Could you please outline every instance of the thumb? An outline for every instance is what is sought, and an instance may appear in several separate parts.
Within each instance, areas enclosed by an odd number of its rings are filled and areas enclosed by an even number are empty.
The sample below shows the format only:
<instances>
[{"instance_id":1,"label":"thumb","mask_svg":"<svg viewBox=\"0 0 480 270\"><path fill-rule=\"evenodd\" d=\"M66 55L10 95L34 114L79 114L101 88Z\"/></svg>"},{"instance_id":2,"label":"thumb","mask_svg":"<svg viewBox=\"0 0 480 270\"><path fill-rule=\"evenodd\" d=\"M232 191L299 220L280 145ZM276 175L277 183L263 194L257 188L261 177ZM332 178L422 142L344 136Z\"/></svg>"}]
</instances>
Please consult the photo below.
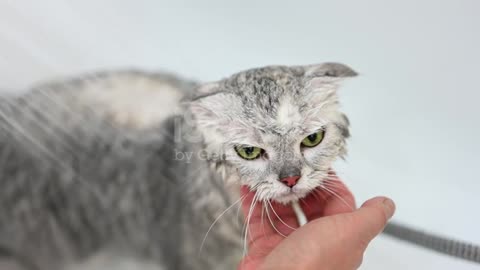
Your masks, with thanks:
<instances>
[{"instance_id":1,"label":"thumb","mask_svg":"<svg viewBox=\"0 0 480 270\"><path fill-rule=\"evenodd\" d=\"M366 248L369 242L375 237L382 232L388 221L393 215L395 211L395 204L391 199L384 197L376 197L365 202L357 211L350 213L352 220L349 224L353 226L351 230L348 230L354 235L349 235L352 237L357 234L358 240L359 248Z\"/></svg>"}]
</instances>

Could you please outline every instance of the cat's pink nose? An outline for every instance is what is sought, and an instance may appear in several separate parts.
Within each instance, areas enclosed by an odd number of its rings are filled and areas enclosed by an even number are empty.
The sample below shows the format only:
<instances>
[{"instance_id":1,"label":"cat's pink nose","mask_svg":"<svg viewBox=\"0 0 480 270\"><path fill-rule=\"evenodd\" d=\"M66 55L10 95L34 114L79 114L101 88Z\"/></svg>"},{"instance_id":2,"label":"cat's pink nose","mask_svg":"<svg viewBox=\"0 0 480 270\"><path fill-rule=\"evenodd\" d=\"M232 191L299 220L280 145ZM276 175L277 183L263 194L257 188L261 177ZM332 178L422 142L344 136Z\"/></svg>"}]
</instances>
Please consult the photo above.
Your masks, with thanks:
<instances>
[{"instance_id":1,"label":"cat's pink nose","mask_svg":"<svg viewBox=\"0 0 480 270\"><path fill-rule=\"evenodd\" d=\"M280 179L280 183L281 182L287 186L291 188L291 187L295 186L300 178L300 176L290 176L288 177L287 177Z\"/></svg>"}]
</instances>

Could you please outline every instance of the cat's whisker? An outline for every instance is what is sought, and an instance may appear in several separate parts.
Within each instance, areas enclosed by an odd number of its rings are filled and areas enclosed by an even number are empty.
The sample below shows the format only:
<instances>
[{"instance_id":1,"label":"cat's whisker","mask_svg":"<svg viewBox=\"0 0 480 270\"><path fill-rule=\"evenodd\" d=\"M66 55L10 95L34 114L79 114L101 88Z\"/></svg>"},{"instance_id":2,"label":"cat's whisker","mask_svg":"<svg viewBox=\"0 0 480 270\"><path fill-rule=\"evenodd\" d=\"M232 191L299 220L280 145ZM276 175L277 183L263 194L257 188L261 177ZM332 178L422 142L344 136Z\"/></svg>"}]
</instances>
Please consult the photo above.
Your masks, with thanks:
<instances>
[{"instance_id":1,"label":"cat's whisker","mask_svg":"<svg viewBox=\"0 0 480 270\"><path fill-rule=\"evenodd\" d=\"M333 178L329 177L325 177L323 180L323 182L328 182L334 184L342 184L345 182L341 180L336 177Z\"/></svg>"},{"instance_id":2,"label":"cat's whisker","mask_svg":"<svg viewBox=\"0 0 480 270\"><path fill-rule=\"evenodd\" d=\"M267 202L270 206L273 212L282 224L283 224L287 227L295 231L297 229L293 227L284 222L274 209L274 208L270 201L267 201Z\"/></svg>"},{"instance_id":3,"label":"cat's whisker","mask_svg":"<svg viewBox=\"0 0 480 270\"><path fill-rule=\"evenodd\" d=\"M342 184L345 183L341 180L337 178L335 178L325 177L322 182L326 183L335 184Z\"/></svg>"},{"instance_id":4,"label":"cat's whisker","mask_svg":"<svg viewBox=\"0 0 480 270\"><path fill-rule=\"evenodd\" d=\"M305 206L309 209L311 209L311 207L307 202L305 198L301 198L299 201L304 203ZM321 203L321 202L315 195L314 196L315 192L312 192L312 194L316 200L316 201Z\"/></svg>"},{"instance_id":5,"label":"cat's whisker","mask_svg":"<svg viewBox=\"0 0 480 270\"><path fill-rule=\"evenodd\" d=\"M271 216L270 216L268 207L267 206L266 211L267 217L273 229L280 235L284 237L286 237L286 235L285 235L278 230L275 226L273 221L272 220Z\"/></svg>"},{"instance_id":6,"label":"cat's whisker","mask_svg":"<svg viewBox=\"0 0 480 270\"><path fill-rule=\"evenodd\" d=\"M246 226L247 226L249 221L248 218L248 214L247 212L247 216L244 217L243 216L244 220L242 228L242 232L245 232L245 235L247 230ZM259 182L249 189L253 191L257 190L258 187L266 183L266 181L263 181ZM239 220L239 214L242 207L243 201L242 199L242 202L237 210L237 220ZM250 206L250 210L253 204L254 205L255 205L253 200L254 200L259 196L258 192L256 193L255 193L254 197ZM244 244L244 250L245 248L246 244L245 246ZM245 236L246 238L246 234ZM244 251L245 253L245 250Z\"/></svg>"},{"instance_id":7,"label":"cat's whisker","mask_svg":"<svg viewBox=\"0 0 480 270\"><path fill-rule=\"evenodd\" d=\"M325 178L323 182L335 184L342 184L344 183L340 180L336 179Z\"/></svg>"},{"instance_id":8,"label":"cat's whisker","mask_svg":"<svg viewBox=\"0 0 480 270\"><path fill-rule=\"evenodd\" d=\"M337 192L342 190L342 186L329 184L328 183L324 183L326 184L323 184L323 186L328 188L332 191L333 191Z\"/></svg>"},{"instance_id":9,"label":"cat's whisker","mask_svg":"<svg viewBox=\"0 0 480 270\"><path fill-rule=\"evenodd\" d=\"M246 222L244 240L244 256L246 256L247 252L247 239L251 217L253 213L253 209L255 208L256 200L257 202L257 197L258 193L255 193L255 194L250 205L250 207L246 218Z\"/></svg>"},{"instance_id":10,"label":"cat's whisker","mask_svg":"<svg viewBox=\"0 0 480 270\"><path fill-rule=\"evenodd\" d=\"M316 190L311 191L310 193L317 201L321 203L322 201L318 194L317 194Z\"/></svg>"},{"instance_id":11,"label":"cat's whisker","mask_svg":"<svg viewBox=\"0 0 480 270\"><path fill-rule=\"evenodd\" d=\"M323 202L327 201L327 196L326 198L325 194L316 192L314 192L315 196L319 197L322 201Z\"/></svg>"},{"instance_id":12,"label":"cat's whisker","mask_svg":"<svg viewBox=\"0 0 480 270\"><path fill-rule=\"evenodd\" d=\"M242 206L246 196L243 196L243 199L242 199L240 204L239 204L237 209L236 216L238 226L240 226L239 220L240 222L240 217L239 217ZM242 226L242 232L243 230L243 224Z\"/></svg>"},{"instance_id":13,"label":"cat's whisker","mask_svg":"<svg viewBox=\"0 0 480 270\"><path fill-rule=\"evenodd\" d=\"M322 183L323 185L328 186L334 188L340 188L343 186L339 183L333 183L326 181Z\"/></svg>"},{"instance_id":14,"label":"cat's whisker","mask_svg":"<svg viewBox=\"0 0 480 270\"><path fill-rule=\"evenodd\" d=\"M229 210L233 207L240 202L242 202L246 195L245 195L241 197L236 201L224 210L213 222L210 226L205 235L200 246L199 253L201 253L208 235L214 226Z\"/></svg>"},{"instance_id":15,"label":"cat's whisker","mask_svg":"<svg viewBox=\"0 0 480 270\"><path fill-rule=\"evenodd\" d=\"M349 210L354 210L356 209L343 198L334 191L333 191L327 187L325 186L319 186L323 189L339 199L341 201L348 207L351 209Z\"/></svg>"},{"instance_id":16,"label":"cat's whisker","mask_svg":"<svg viewBox=\"0 0 480 270\"><path fill-rule=\"evenodd\" d=\"M256 198L256 199L254 203L253 210L256 206L257 208L257 204L260 202L260 198L259 194ZM249 240L252 241L253 239L251 234L248 234ZM252 215L253 215L253 211L252 209L252 214L250 216L250 220ZM249 224L250 226L250 221Z\"/></svg>"},{"instance_id":17,"label":"cat's whisker","mask_svg":"<svg viewBox=\"0 0 480 270\"><path fill-rule=\"evenodd\" d=\"M261 225L264 236L265 237L267 236L266 233L264 225L264 219L266 204L265 206L265 201L262 201L262 205L261 220Z\"/></svg>"}]
</instances>

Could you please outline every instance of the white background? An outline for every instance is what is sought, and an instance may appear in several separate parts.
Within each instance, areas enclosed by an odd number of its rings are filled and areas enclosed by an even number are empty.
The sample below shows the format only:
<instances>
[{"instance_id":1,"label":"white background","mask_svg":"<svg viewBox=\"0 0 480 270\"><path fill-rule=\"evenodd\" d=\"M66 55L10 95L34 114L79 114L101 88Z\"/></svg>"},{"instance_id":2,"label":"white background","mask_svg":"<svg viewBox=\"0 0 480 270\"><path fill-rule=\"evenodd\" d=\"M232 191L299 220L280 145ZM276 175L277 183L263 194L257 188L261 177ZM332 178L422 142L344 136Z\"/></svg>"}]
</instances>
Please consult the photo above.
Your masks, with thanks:
<instances>
[{"instance_id":1,"label":"white background","mask_svg":"<svg viewBox=\"0 0 480 270\"><path fill-rule=\"evenodd\" d=\"M350 154L346 163L340 163L337 168L360 202L374 195L384 194L394 198L398 208L396 220L448 236L480 243L480 178L477 170L480 166L480 120L480 4L479 0L423 1L296 1L288 6L276 1L235 1L235 5L222 1L138 1L103 0L63 1L59 0L41 1L0 0L0 89L18 91L38 81L81 72L112 68L133 67L170 70L195 79L214 80L243 69L270 64L307 64L325 61L338 61L348 64L361 73L360 77L348 81L341 91L344 109L351 119L353 137L350 143ZM474 265L445 257L381 236L372 245L366 255L363 269L479 269Z\"/></svg>"}]
</instances>

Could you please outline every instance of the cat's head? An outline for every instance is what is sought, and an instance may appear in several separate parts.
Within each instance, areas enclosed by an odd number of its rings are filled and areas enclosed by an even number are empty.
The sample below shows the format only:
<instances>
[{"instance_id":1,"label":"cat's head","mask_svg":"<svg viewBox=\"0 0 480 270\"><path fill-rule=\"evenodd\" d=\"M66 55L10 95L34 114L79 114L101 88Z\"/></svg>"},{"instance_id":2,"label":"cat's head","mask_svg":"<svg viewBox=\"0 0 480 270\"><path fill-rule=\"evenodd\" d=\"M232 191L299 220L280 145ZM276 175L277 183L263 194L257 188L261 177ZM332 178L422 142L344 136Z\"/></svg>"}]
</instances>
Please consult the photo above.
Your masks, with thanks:
<instances>
[{"instance_id":1,"label":"cat's head","mask_svg":"<svg viewBox=\"0 0 480 270\"><path fill-rule=\"evenodd\" d=\"M346 77L356 76L356 72L344 65L336 63L326 63L317 65L289 67L275 66L253 69L235 74L226 79L201 86L188 107L193 116L196 127L204 138L206 156L226 172L225 178L239 182L256 191L260 199L270 199L285 203L302 198L315 188L319 187L328 175L333 161L346 153L346 139L349 135L347 116L339 111L337 92L340 82Z\"/></svg>"}]
</instances>

